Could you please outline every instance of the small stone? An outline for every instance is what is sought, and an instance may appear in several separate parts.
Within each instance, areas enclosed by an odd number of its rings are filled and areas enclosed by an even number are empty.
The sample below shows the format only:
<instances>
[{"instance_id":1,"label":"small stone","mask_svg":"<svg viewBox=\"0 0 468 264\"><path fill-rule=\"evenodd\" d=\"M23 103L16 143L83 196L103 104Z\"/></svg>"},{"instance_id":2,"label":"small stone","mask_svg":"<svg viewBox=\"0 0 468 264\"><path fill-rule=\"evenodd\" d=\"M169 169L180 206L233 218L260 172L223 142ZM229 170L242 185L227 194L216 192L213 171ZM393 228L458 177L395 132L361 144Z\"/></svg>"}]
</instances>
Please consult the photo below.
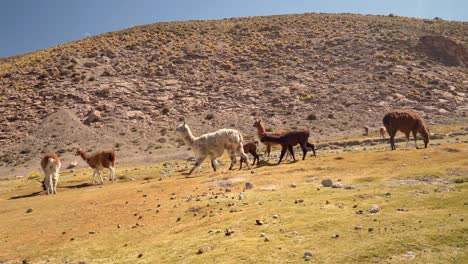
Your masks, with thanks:
<instances>
[{"instance_id":1,"label":"small stone","mask_svg":"<svg viewBox=\"0 0 468 264\"><path fill-rule=\"evenodd\" d=\"M118 223L117 228L121 228L121 225L119 224Z\"/></svg>"},{"instance_id":2,"label":"small stone","mask_svg":"<svg viewBox=\"0 0 468 264\"><path fill-rule=\"evenodd\" d=\"M373 232L374 230L374 228L373 227L369 227L368 230L368 232Z\"/></svg>"},{"instance_id":3,"label":"small stone","mask_svg":"<svg viewBox=\"0 0 468 264\"><path fill-rule=\"evenodd\" d=\"M294 183L291 183L290 187L292 188L296 188L298 186Z\"/></svg>"},{"instance_id":4,"label":"small stone","mask_svg":"<svg viewBox=\"0 0 468 264\"><path fill-rule=\"evenodd\" d=\"M251 174L255 174L256 172L256 170L251 170Z\"/></svg>"},{"instance_id":5,"label":"small stone","mask_svg":"<svg viewBox=\"0 0 468 264\"><path fill-rule=\"evenodd\" d=\"M378 205L372 205L372 206L369 210L370 213L376 213L380 211L380 209Z\"/></svg>"},{"instance_id":6,"label":"small stone","mask_svg":"<svg viewBox=\"0 0 468 264\"><path fill-rule=\"evenodd\" d=\"M252 189L253 188L253 184L249 182L248 181L245 185L245 189Z\"/></svg>"},{"instance_id":7,"label":"small stone","mask_svg":"<svg viewBox=\"0 0 468 264\"><path fill-rule=\"evenodd\" d=\"M331 238L335 238L335 239L339 237L339 234L333 234L332 233Z\"/></svg>"},{"instance_id":8,"label":"small stone","mask_svg":"<svg viewBox=\"0 0 468 264\"><path fill-rule=\"evenodd\" d=\"M33 212L33 208L28 208L26 211L26 213L32 213Z\"/></svg>"},{"instance_id":9,"label":"small stone","mask_svg":"<svg viewBox=\"0 0 468 264\"><path fill-rule=\"evenodd\" d=\"M95 231L90 231L87 233L91 234L95 234Z\"/></svg>"},{"instance_id":10,"label":"small stone","mask_svg":"<svg viewBox=\"0 0 468 264\"><path fill-rule=\"evenodd\" d=\"M225 236L229 236L233 234L234 232L234 230L230 229L226 229L225 232Z\"/></svg>"},{"instance_id":11,"label":"small stone","mask_svg":"<svg viewBox=\"0 0 468 264\"><path fill-rule=\"evenodd\" d=\"M386 192L385 195L386 198L391 198L391 193L390 192Z\"/></svg>"},{"instance_id":12,"label":"small stone","mask_svg":"<svg viewBox=\"0 0 468 264\"><path fill-rule=\"evenodd\" d=\"M429 156L424 156L424 159L429 159Z\"/></svg>"},{"instance_id":13,"label":"small stone","mask_svg":"<svg viewBox=\"0 0 468 264\"><path fill-rule=\"evenodd\" d=\"M260 237L265 237L266 235L266 234L262 232L261 234L260 232Z\"/></svg>"},{"instance_id":14,"label":"small stone","mask_svg":"<svg viewBox=\"0 0 468 264\"><path fill-rule=\"evenodd\" d=\"M181 221L181 217L177 217L176 222L177 222Z\"/></svg>"},{"instance_id":15,"label":"small stone","mask_svg":"<svg viewBox=\"0 0 468 264\"><path fill-rule=\"evenodd\" d=\"M141 253L138 255L138 259L139 258L143 257L143 253Z\"/></svg>"},{"instance_id":16,"label":"small stone","mask_svg":"<svg viewBox=\"0 0 468 264\"><path fill-rule=\"evenodd\" d=\"M265 237L264 240L264 242L269 242L271 240L267 237Z\"/></svg>"},{"instance_id":17,"label":"small stone","mask_svg":"<svg viewBox=\"0 0 468 264\"><path fill-rule=\"evenodd\" d=\"M296 199L295 202L295 204L302 203L305 201L302 199Z\"/></svg>"},{"instance_id":18,"label":"small stone","mask_svg":"<svg viewBox=\"0 0 468 264\"><path fill-rule=\"evenodd\" d=\"M363 210L359 210L354 213L358 214L362 214L365 212Z\"/></svg>"},{"instance_id":19,"label":"small stone","mask_svg":"<svg viewBox=\"0 0 468 264\"><path fill-rule=\"evenodd\" d=\"M262 220L258 219L256 221L257 226L258 225L263 225L264 223Z\"/></svg>"},{"instance_id":20,"label":"small stone","mask_svg":"<svg viewBox=\"0 0 468 264\"><path fill-rule=\"evenodd\" d=\"M242 194L239 194L238 196L238 200L243 200L244 198Z\"/></svg>"},{"instance_id":21,"label":"small stone","mask_svg":"<svg viewBox=\"0 0 468 264\"><path fill-rule=\"evenodd\" d=\"M197 254L203 254L205 252L203 248L199 248L201 249L198 249Z\"/></svg>"},{"instance_id":22,"label":"small stone","mask_svg":"<svg viewBox=\"0 0 468 264\"><path fill-rule=\"evenodd\" d=\"M413 259L411 258L415 258L416 254L414 252L410 251L407 252L401 255L404 256L402 257Z\"/></svg>"},{"instance_id":23,"label":"small stone","mask_svg":"<svg viewBox=\"0 0 468 264\"><path fill-rule=\"evenodd\" d=\"M134 181L136 179L132 178L129 178L130 181Z\"/></svg>"},{"instance_id":24,"label":"small stone","mask_svg":"<svg viewBox=\"0 0 468 264\"><path fill-rule=\"evenodd\" d=\"M30 264L31 262L27 259L23 259L21 263L24 264Z\"/></svg>"},{"instance_id":25,"label":"small stone","mask_svg":"<svg viewBox=\"0 0 468 264\"><path fill-rule=\"evenodd\" d=\"M342 184L340 183L334 183L334 185L333 183L331 187L334 188L342 188Z\"/></svg>"},{"instance_id":26,"label":"small stone","mask_svg":"<svg viewBox=\"0 0 468 264\"><path fill-rule=\"evenodd\" d=\"M312 256L312 252L310 250L306 250L304 253L304 257L306 260L310 260L310 259Z\"/></svg>"},{"instance_id":27,"label":"small stone","mask_svg":"<svg viewBox=\"0 0 468 264\"><path fill-rule=\"evenodd\" d=\"M278 214L274 214L273 217L274 219L278 219L279 217L279 215Z\"/></svg>"},{"instance_id":28,"label":"small stone","mask_svg":"<svg viewBox=\"0 0 468 264\"><path fill-rule=\"evenodd\" d=\"M344 185L344 189L347 190L355 189L355 187L350 185L346 185L345 187Z\"/></svg>"},{"instance_id":29,"label":"small stone","mask_svg":"<svg viewBox=\"0 0 468 264\"><path fill-rule=\"evenodd\" d=\"M311 259L311 257L310 256L306 256L303 258L307 261L310 261Z\"/></svg>"},{"instance_id":30,"label":"small stone","mask_svg":"<svg viewBox=\"0 0 468 264\"><path fill-rule=\"evenodd\" d=\"M357 230L362 230L363 227L359 225L357 226L355 226L354 229Z\"/></svg>"},{"instance_id":31,"label":"small stone","mask_svg":"<svg viewBox=\"0 0 468 264\"><path fill-rule=\"evenodd\" d=\"M463 222L464 220L464 218L462 217L458 219L460 220L459 221Z\"/></svg>"},{"instance_id":32,"label":"small stone","mask_svg":"<svg viewBox=\"0 0 468 264\"><path fill-rule=\"evenodd\" d=\"M322 180L321 184L325 187L330 187L334 184L333 183L331 179L326 179Z\"/></svg>"}]
</instances>

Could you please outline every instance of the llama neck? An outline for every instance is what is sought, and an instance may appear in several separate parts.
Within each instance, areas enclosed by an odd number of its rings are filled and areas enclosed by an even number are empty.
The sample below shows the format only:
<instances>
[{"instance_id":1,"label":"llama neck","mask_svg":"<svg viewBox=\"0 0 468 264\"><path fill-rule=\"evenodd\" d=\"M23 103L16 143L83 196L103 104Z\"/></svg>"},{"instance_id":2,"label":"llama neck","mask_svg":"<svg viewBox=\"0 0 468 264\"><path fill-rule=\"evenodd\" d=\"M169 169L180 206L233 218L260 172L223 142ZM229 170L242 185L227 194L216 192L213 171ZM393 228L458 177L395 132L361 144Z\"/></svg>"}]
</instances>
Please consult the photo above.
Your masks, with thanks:
<instances>
[{"instance_id":1,"label":"llama neck","mask_svg":"<svg viewBox=\"0 0 468 264\"><path fill-rule=\"evenodd\" d=\"M429 138L429 134L425 126L422 126L419 130L419 131L423 138L427 140Z\"/></svg>"},{"instance_id":2,"label":"llama neck","mask_svg":"<svg viewBox=\"0 0 468 264\"><path fill-rule=\"evenodd\" d=\"M262 123L258 123L257 127L256 125L258 136L261 138L264 133L266 133L265 127L264 127Z\"/></svg>"},{"instance_id":3,"label":"llama neck","mask_svg":"<svg viewBox=\"0 0 468 264\"><path fill-rule=\"evenodd\" d=\"M79 153L83 160L88 161L89 159L89 158L86 154L85 152L84 154L84 152L80 150Z\"/></svg>"},{"instance_id":4,"label":"llama neck","mask_svg":"<svg viewBox=\"0 0 468 264\"><path fill-rule=\"evenodd\" d=\"M193 135L189 127L187 125L186 129L187 128L182 135L187 144L192 145L196 139Z\"/></svg>"}]
</instances>

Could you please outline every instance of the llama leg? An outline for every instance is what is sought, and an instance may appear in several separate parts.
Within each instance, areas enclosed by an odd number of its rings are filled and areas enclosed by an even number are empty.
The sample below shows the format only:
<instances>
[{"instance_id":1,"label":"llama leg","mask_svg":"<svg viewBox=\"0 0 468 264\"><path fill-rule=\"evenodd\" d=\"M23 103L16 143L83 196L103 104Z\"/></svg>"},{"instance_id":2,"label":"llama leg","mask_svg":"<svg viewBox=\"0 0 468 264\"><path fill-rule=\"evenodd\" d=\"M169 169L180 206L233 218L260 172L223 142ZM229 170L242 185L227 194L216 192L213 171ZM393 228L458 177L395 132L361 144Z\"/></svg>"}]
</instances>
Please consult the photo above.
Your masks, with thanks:
<instances>
[{"instance_id":1,"label":"llama leg","mask_svg":"<svg viewBox=\"0 0 468 264\"><path fill-rule=\"evenodd\" d=\"M407 133L405 133L406 141L406 148L408 148L410 133L409 132Z\"/></svg>"},{"instance_id":2,"label":"llama leg","mask_svg":"<svg viewBox=\"0 0 468 264\"><path fill-rule=\"evenodd\" d=\"M94 170L93 174L92 178L93 176L92 184L95 184L96 182L96 177L95 179L96 171L97 170Z\"/></svg>"},{"instance_id":3,"label":"llama leg","mask_svg":"<svg viewBox=\"0 0 468 264\"><path fill-rule=\"evenodd\" d=\"M100 179L102 186L103 184L102 171L100 170L98 170L98 175Z\"/></svg>"},{"instance_id":4,"label":"llama leg","mask_svg":"<svg viewBox=\"0 0 468 264\"><path fill-rule=\"evenodd\" d=\"M217 159L211 159L211 163L212 167L215 172L217 171L216 160Z\"/></svg>"},{"instance_id":5,"label":"llama leg","mask_svg":"<svg viewBox=\"0 0 468 264\"><path fill-rule=\"evenodd\" d=\"M194 165L192 169L190 170L189 175L191 175L194 170L199 166L201 165L199 164L202 164L205 158L206 157L202 157L198 158Z\"/></svg>"},{"instance_id":6,"label":"llama leg","mask_svg":"<svg viewBox=\"0 0 468 264\"><path fill-rule=\"evenodd\" d=\"M53 193L56 194L57 194L57 187L59 175L58 172L56 172L53 178Z\"/></svg>"},{"instance_id":7,"label":"llama leg","mask_svg":"<svg viewBox=\"0 0 468 264\"><path fill-rule=\"evenodd\" d=\"M50 176L47 172L45 175L44 182L44 184L47 195L50 194Z\"/></svg>"},{"instance_id":8,"label":"llama leg","mask_svg":"<svg viewBox=\"0 0 468 264\"><path fill-rule=\"evenodd\" d=\"M236 162L236 155L235 151L231 150L230 149L229 153L231 161L231 166L230 164L229 170L232 170L233 167ZM242 160L242 157L241 158Z\"/></svg>"},{"instance_id":9,"label":"llama leg","mask_svg":"<svg viewBox=\"0 0 468 264\"><path fill-rule=\"evenodd\" d=\"M391 150L395 150L396 148L394 138L396 134L396 131L390 130L388 130L388 132L390 139Z\"/></svg>"},{"instance_id":10,"label":"llama leg","mask_svg":"<svg viewBox=\"0 0 468 264\"><path fill-rule=\"evenodd\" d=\"M293 161L295 161L294 150L292 145L289 145L288 148L289 152L292 157ZM286 155L288 154L287 152Z\"/></svg>"},{"instance_id":11,"label":"llama leg","mask_svg":"<svg viewBox=\"0 0 468 264\"><path fill-rule=\"evenodd\" d=\"M242 169L242 165L243 161L244 161L242 157L240 159L240 169Z\"/></svg>"},{"instance_id":12,"label":"llama leg","mask_svg":"<svg viewBox=\"0 0 468 264\"><path fill-rule=\"evenodd\" d=\"M241 161L242 159L244 160L246 164L248 169L252 168L249 162L249 158L245 153L243 149L242 144L239 144L237 148L233 153L234 162L236 162L236 153L239 153Z\"/></svg>"},{"instance_id":13,"label":"llama leg","mask_svg":"<svg viewBox=\"0 0 468 264\"><path fill-rule=\"evenodd\" d=\"M259 163L259 155L257 153L253 153L254 157L254 159L252 165L252 166L255 165L255 161L257 161L257 166Z\"/></svg>"},{"instance_id":14,"label":"llama leg","mask_svg":"<svg viewBox=\"0 0 468 264\"><path fill-rule=\"evenodd\" d=\"M301 160L305 160L305 159L307 152L307 150L306 143L304 143L300 145L303 152L303 159Z\"/></svg>"},{"instance_id":15,"label":"llama leg","mask_svg":"<svg viewBox=\"0 0 468 264\"><path fill-rule=\"evenodd\" d=\"M109 181L115 182L115 168L111 166L109 167L110 171L110 177Z\"/></svg>"},{"instance_id":16,"label":"llama leg","mask_svg":"<svg viewBox=\"0 0 468 264\"><path fill-rule=\"evenodd\" d=\"M267 160L269 160L271 151L271 144L267 144L266 150L267 156Z\"/></svg>"},{"instance_id":17,"label":"llama leg","mask_svg":"<svg viewBox=\"0 0 468 264\"><path fill-rule=\"evenodd\" d=\"M288 147L283 147L281 151L280 159L279 160L278 164L280 164L286 152L287 148Z\"/></svg>"},{"instance_id":18,"label":"llama leg","mask_svg":"<svg viewBox=\"0 0 468 264\"><path fill-rule=\"evenodd\" d=\"M412 132L414 139L416 149L418 149L417 140L417 132L418 131L414 130Z\"/></svg>"},{"instance_id":19,"label":"llama leg","mask_svg":"<svg viewBox=\"0 0 468 264\"><path fill-rule=\"evenodd\" d=\"M48 192L46 193L51 194L55 193L52 191L54 190L53 175L51 172L48 177L49 181L48 179Z\"/></svg>"}]
</instances>

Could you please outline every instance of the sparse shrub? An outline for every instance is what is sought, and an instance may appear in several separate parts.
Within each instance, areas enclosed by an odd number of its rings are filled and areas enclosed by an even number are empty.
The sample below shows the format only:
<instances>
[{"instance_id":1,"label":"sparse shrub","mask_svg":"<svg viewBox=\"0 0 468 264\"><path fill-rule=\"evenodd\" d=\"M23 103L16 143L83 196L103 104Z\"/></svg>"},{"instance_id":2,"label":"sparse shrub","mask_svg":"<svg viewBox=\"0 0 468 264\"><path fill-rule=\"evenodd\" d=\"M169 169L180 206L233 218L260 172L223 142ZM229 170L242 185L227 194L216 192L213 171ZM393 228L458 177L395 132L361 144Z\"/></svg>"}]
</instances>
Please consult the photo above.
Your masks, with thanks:
<instances>
[{"instance_id":1,"label":"sparse shrub","mask_svg":"<svg viewBox=\"0 0 468 264\"><path fill-rule=\"evenodd\" d=\"M309 120L317 120L317 117L315 113L312 113L308 115L306 119Z\"/></svg>"},{"instance_id":2,"label":"sparse shrub","mask_svg":"<svg viewBox=\"0 0 468 264\"><path fill-rule=\"evenodd\" d=\"M169 114L170 110L170 108L166 106L164 106L161 111L162 113L162 114L166 115Z\"/></svg>"},{"instance_id":3,"label":"sparse shrub","mask_svg":"<svg viewBox=\"0 0 468 264\"><path fill-rule=\"evenodd\" d=\"M214 118L214 114L210 113L206 115L205 118L207 120L212 120Z\"/></svg>"}]
</instances>

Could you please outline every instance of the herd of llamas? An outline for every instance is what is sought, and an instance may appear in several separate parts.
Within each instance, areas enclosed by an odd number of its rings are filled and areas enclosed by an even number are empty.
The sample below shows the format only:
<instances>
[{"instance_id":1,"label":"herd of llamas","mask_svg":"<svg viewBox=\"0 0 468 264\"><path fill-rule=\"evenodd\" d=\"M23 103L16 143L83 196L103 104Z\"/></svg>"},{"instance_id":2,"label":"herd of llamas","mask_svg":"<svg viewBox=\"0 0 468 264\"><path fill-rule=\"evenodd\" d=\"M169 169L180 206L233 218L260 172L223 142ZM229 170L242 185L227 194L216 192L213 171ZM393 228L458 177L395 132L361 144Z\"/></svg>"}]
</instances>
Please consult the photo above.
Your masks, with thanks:
<instances>
[{"instance_id":1,"label":"herd of llamas","mask_svg":"<svg viewBox=\"0 0 468 264\"><path fill-rule=\"evenodd\" d=\"M242 133L234 129L222 129L196 137L192 133L188 125L185 122L176 128L176 130L186 143L193 151L197 158L194 165L188 174L192 174L195 169L201 165L206 158L210 159L213 170L217 171L217 159L223 155L226 150L229 153L231 161L229 170L232 170L237 160L237 155L240 155L240 169L242 169L242 164L244 161L249 169L254 165L259 163L259 156L257 153L258 141L248 143L244 144ZM272 145L281 145L281 153L278 164L280 164L285 154L289 154L295 161L293 146L299 145L303 153L303 161L305 158L309 147L316 157L314 145L308 142L309 136L309 131L303 130L284 130L266 131L265 127L261 119L257 119L254 124L257 130L257 134L260 140L265 147L265 152L264 157L269 158ZM389 133L391 150L396 150L394 138L398 130L405 134L407 146L409 141L410 133L412 133L417 149L416 137L418 132L423 137L424 145L426 149L429 141L429 132L423 119L416 112L409 110L395 110L388 113L384 116L382 121L384 126L379 129L380 137L385 139L385 133ZM101 170L105 169L109 169L111 182L115 180L115 152L112 150L107 150L99 151L93 154L88 154L79 149L75 152L94 170L93 175L93 185L96 181L96 174L99 176L101 185L103 181ZM45 177L43 181L43 189L48 194L56 194L61 164L60 158L54 153L49 153L41 159L41 167L44 171ZM249 162L249 158L245 153L250 153L254 158L252 165ZM366 126L364 129L364 135L368 135L370 128Z\"/></svg>"}]
</instances>

